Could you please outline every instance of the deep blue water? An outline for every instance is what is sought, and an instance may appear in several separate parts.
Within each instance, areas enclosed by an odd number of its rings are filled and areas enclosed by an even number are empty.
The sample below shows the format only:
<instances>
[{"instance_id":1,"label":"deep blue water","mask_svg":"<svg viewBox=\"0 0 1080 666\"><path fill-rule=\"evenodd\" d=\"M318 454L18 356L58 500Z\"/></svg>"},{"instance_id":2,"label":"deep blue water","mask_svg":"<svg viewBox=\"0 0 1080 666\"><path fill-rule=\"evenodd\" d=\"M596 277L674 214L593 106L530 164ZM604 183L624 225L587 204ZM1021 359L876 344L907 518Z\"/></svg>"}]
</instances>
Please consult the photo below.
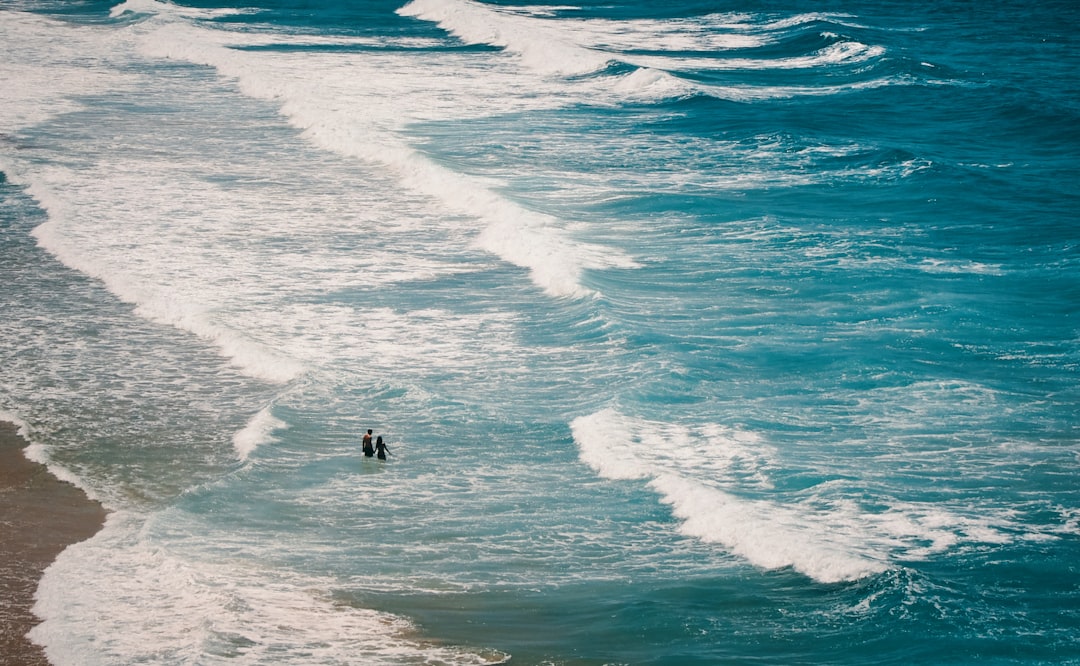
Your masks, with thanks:
<instances>
[{"instance_id":1,"label":"deep blue water","mask_svg":"<svg viewBox=\"0 0 1080 666\"><path fill-rule=\"evenodd\" d=\"M22 424L35 456L112 510L104 531L63 553L39 587L37 640L55 664L910 664L1080 663L1080 213L1080 10L1070 2L799 3L584 3L554 6L448 0L410 2L82 3L21 0L0 6L0 242L2 248L0 416ZM358 441L368 427L390 443L390 460L364 459Z\"/></svg>"}]
</instances>

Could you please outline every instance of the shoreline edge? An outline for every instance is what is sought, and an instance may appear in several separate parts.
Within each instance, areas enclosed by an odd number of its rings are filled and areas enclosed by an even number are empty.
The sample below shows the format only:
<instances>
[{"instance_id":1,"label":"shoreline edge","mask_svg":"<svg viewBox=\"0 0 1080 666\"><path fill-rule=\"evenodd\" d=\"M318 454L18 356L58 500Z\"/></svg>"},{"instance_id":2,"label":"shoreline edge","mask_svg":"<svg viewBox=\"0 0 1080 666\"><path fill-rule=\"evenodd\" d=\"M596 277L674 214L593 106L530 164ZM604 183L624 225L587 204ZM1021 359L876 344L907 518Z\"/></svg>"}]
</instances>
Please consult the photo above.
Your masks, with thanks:
<instances>
[{"instance_id":1,"label":"shoreline edge","mask_svg":"<svg viewBox=\"0 0 1080 666\"><path fill-rule=\"evenodd\" d=\"M46 666L50 665L43 648L28 639L27 633L41 621L32 611L39 582L43 573L68 546L88 539L102 528L107 513L100 503L91 499L79 488L54 476L47 467L26 457L24 450L30 443L19 434L17 425L0 420L0 666Z\"/></svg>"}]
</instances>

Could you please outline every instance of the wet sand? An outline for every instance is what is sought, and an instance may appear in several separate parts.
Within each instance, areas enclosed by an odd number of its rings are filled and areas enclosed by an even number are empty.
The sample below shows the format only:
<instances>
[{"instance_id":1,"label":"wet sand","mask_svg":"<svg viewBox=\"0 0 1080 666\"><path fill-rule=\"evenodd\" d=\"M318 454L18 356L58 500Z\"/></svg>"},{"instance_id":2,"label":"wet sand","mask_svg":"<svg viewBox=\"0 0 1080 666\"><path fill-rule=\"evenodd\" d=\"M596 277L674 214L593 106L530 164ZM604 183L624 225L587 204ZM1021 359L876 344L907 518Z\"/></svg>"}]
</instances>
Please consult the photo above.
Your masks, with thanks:
<instances>
[{"instance_id":1,"label":"wet sand","mask_svg":"<svg viewBox=\"0 0 1080 666\"><path fill-rule=\"evenodd\" d=\"M104 522L105 512L100 504L87 498L82 490L51 475L44 466L30 461L22 454L27 442L18 436L16 426L0 421L0 666L43 666L49 663L42 649L26 639L26 633L41 620L32 614L35 592L42 573L67 546L87 539L99 530Z\"/></svg>"}]
</instances>

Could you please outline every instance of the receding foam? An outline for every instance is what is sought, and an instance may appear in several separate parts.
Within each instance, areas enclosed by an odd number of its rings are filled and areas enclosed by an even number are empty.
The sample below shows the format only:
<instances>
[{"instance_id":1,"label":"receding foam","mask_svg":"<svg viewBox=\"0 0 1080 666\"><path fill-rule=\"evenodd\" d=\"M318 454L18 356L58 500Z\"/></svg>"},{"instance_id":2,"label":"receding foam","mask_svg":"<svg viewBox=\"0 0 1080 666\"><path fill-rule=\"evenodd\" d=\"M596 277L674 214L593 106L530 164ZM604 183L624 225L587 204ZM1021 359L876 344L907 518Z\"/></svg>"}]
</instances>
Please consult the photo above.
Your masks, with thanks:
<instances>
[{"instance_id":1,"label":"receding foam","mask_svg":"<svg viewBox=\"0 0 1080 666\"><path fill-rule=\"evenodd\" d=\"M495 651L429 643L416 639L416 629L406 618L336 602L332 595L336 581L263 568L258 561L242 558L202 558L167 549L146 536L148 516L119 510L110 514L103 529L90 539L67 548L46 571L38 587L34 612L45 620L30 631L30 639L44 646L51 663L106 664L129 663L210 663L234 661L241 663L300 662L385 664L418 663L489 664L506 662L509 656ZM104 605L112 610L108 615L99 612Z\"/></svg>"}]
</instances>

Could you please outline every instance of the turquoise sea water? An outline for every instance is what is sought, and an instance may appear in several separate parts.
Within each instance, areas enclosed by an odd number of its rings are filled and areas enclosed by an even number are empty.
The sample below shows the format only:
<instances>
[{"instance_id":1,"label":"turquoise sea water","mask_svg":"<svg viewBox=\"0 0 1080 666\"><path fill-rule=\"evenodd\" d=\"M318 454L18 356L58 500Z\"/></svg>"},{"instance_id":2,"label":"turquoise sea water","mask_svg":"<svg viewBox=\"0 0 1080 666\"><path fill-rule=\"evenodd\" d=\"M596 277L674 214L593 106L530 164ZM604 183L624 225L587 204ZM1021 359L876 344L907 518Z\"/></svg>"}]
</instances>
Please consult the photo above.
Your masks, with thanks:
<instances>
[{"instance_id":1,"label":"turquoise sea water","mask_svg":"<svg viewBox=\"0 0 1080 666\"><path fill-rule=\"evenodd\" d=\"M35 456L113 511L99 535L66 551L42 580L33 635L55 664L1055 664L1080 662L1080 55L1080 9L1068 2L595 3L547 5L439 0L395 2L16 2L0 4L0 304L0 417L22 424ZM364 459L358 440L369 427L389 441L390 460Z\"/></svg>"}]
</instances>

